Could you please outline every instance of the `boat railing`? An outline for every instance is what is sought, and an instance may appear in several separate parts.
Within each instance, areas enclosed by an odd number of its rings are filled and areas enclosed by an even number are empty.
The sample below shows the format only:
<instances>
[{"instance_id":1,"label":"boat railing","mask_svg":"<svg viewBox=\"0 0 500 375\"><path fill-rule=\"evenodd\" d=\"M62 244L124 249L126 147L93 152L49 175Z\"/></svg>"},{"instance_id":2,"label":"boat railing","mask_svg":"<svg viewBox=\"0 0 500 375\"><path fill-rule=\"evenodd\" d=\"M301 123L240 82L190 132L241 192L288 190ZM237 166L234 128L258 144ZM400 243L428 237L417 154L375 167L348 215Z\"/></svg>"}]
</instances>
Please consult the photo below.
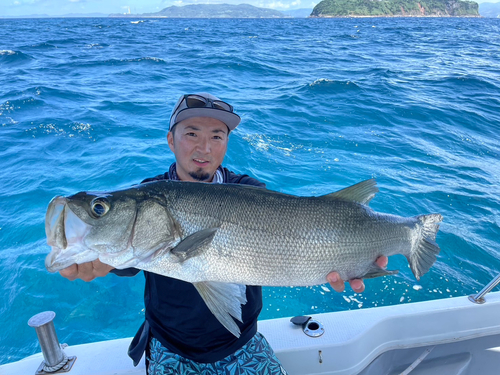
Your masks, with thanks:
<instances>
[{"instance_id":1,"label":"boat railing","mask_svg":"<svg viewBox=\"0 0 500 375\"><path fill-rule=\"evenodd\" d=\"M478 304L482 304L486 302L485 298L484 298L487 293L488 293L497 286L500 282L500 274L499 274L487 285L478 293L475 295L471 295L468 297L471 302Z\"/></svg>"}]
</instances>

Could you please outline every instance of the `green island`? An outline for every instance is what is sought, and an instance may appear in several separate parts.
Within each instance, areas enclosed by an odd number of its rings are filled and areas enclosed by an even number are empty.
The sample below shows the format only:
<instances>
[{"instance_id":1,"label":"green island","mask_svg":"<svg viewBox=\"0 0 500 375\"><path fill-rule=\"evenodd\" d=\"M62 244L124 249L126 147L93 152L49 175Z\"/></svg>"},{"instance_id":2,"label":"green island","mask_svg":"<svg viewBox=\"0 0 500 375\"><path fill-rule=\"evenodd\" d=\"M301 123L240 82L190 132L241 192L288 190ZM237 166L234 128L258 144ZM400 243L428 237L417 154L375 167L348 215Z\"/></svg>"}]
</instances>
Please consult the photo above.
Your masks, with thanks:
<instances>
[{"instance_id":1,"label":"green island","mask_svg":"<svg viewBox=\"0 0 500 375\"><path fill-rule=\"evenodd\" d=\"M473 1L453 0L323 0L315 6L310 17L480 17L478 3Z\"/></svg>"}]
</instances>

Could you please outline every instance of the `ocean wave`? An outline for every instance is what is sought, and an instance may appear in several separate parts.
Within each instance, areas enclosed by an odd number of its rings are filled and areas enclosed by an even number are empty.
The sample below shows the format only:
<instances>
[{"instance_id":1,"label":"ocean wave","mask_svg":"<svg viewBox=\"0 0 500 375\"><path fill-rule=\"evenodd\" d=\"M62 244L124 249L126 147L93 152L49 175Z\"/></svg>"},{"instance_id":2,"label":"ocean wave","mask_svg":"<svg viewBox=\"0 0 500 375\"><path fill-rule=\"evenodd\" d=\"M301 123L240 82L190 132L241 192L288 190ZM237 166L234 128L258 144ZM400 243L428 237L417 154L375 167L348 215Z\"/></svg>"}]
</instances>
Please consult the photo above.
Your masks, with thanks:
<instances>
[{"instance_id":1,"label":"ocean wave","mask_svg":"<svg viewBox=\"0 0 500 375\"><path fill-rule=\"evenodd\" d=\"M90 49L92 48L99 49L101 49L107 47L109 47L109 44L103 43L92 43L85 46Z\"/></svg>"},{"instance_id":2,"label":"ocean wave","mask_svg":"<svg viewBox=\"0 0 500 375\"><path fill-rule=\"evenodd\" d=\"M128 59L123 61L130 62L145 62L160 63L165 64L167 63L164 59L156 57L141 57L143 58Z\"/></svg>"},{"instance_id":3,"label":"ocean wave","mask_svg":"<svg viewBox=\"0 0 500 375\"><path fill-rule=\"evenodd\" d=\"M139 58L119 59L96 60L94 61L84 61L64 62L53 67L57 69L66 68L73 70L71 71L77 70L81 68L85 68L102 67L108 69L112 66L121 66L133 64L141 64L168 65L167 61L161 58L155 57L137 57Z\"/></svg>"},{"instance_id":4,"label":"ocean wave","mask_svg":"<svg viewBox=\"0 0 500 375\"><path fill-rule=\"evenodd\" d=\"M256 77L261 76L270 76L274 77L283 76L291 76L293 73L279 66L279 64L274 64L268 61L265 62L257 57L252 60L246 58L236 57L230 54L222 56L213 56L207 57L205 66L208 71L218 71L222 65L226 67L236 74L240 74L242 73L248 76Z\"/></svg>"},{"instance_id":5,"label":"ocean wave","mask_svg":"<svg viewBox=\"0 0 500 375\"><path fill-rule=\"evenodd\" d=\"M29 55L19 51L7 50L0 50L0 63L3 64L17 64L27 62L34 59L33 57Z\"/></svg>"},{"instance_id":6,"label":"ocean wave","mask_svg":"<svg viewBox=\"0 0 500 375\"><path fill-rule=\"evenodd\" d=\"M318 78L311 83L303 85L299 92L312 92L320 94L322 93L333 92L355 91L360 89L360 86L356 83L352 81L348 80L336 80L324 78Z\"/></svg>"},{"instance_id":7,"label":"ocean wave","mask_svg":"<svg viewBox=\"0 0 500 375\"><path fill-rule=\"evenodd\" d=\"M54 101L56 98L59 102L57 103L68 102L75 102L79 100L88 100L92 97L90 93L79 90L78 87L67 85L67 89L60 87L56 86L52 87L47 85L44 85L33 88L38 96L39 94L43 100L48 101Z\"/></svg>"},{"instance_id":8,"label":"ocean wave","mask_svg":"<svg viewBox=\"0 0 500 375\"><path fill-rule=\"evenodd\" d=\"M150 114L154 114L157 108L152 108L150 102L145 103L126 101L119 101L101 100L97 105L92 106L92 110L99 112L105 113L109 113L111 111L118 111L124 113L131 113L143 115Z\"/></svg>"},{"instance_id":9,"label":"ocean wave","mask_svg":"<svg viewBox=\"0 0 500 375\"><path fill-rule=\"evenodd\" d=\"M49 43L43 42L39 43L33 45L31 45L27 48L41 49L42 50L48 49L51 49L58 48L54 45Z\"/></svg>"},{"instance_id":10,"label":"ocean wave","mask_svg":"<svg viewBox=\"0 0 500 375\"><path fill-rule=\"evenodd\" d=\"M332 80L324 78L321 78L317 79L308 86L311 87L318 87L339 86L347 86L352 85L349 87L355 87L359 88L359 86L355 83L351 81L347 80L346 81Z\"/></svg>"},{"instance_id":11,"label":"ocean wave","mask_svg":"<svg viewBox=\"0 0 500 375\"><path fill-rule=\"evenodd\" d=\"M77 46L82 44L82 40L77 39L73 38L68 38L64 39L51 39L44 42L50 45L56 46L56 47L61 45L64 46L69 45L73 45Z\"/></svg>"},{"instance_id":12,"label":"ocean wave","mask_svg":"<svg viewBox=\"0 0 500 375\"><path fill-rule=\"evenodd\" d=\"M442 86L461 91L464 90L473 90L471 91L463 91L468 95L477 93L478 94L488 95L488 93L496 94L497 97L500 89L500 86L497 80L473 74L457 74L455 75L449 75L434 77L429 77L427 80L430 84Z\"/></svg>"}]
</instances>

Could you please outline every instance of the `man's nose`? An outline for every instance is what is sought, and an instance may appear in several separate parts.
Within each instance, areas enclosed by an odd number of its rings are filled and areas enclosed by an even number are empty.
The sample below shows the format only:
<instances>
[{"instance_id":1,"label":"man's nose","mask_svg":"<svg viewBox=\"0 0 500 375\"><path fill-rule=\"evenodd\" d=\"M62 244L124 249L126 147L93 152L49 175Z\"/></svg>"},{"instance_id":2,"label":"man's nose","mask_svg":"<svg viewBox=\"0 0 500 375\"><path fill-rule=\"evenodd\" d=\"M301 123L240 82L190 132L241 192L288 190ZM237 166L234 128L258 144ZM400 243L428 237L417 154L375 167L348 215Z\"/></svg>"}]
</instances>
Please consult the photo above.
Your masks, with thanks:
<instances>
[{"instance_id":1,"label":"man's nose","mask_svg":"<svg viewBox=\"0 0 500 375\"><path fill-rule=\"evenodd\" d=\"M205 153L209 153L211 149L209 139L208 139L204 137L200 139L200 140L198 143L198 149L203 152Z\"/></svg>"}]
</instances>

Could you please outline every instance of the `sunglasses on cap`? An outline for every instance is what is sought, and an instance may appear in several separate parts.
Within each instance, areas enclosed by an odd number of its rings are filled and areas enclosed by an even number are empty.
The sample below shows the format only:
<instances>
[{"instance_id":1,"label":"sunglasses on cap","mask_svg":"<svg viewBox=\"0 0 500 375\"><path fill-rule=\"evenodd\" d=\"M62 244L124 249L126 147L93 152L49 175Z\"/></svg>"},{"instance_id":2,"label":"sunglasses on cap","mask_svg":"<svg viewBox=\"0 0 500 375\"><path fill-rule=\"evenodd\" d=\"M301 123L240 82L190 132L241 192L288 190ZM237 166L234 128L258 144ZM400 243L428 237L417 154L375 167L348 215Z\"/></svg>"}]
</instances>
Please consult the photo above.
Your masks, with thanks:
<instances>
[{"instance_id":1,"label":"sunglasses on cap","mask_svg":"<svg viewBox=\"0 0 500 375\"><path fill-rule=\"evenodd\" d=\"M176 109L180 107L184 101L188 109L189 108L212 108L229 112L233 112L233 107L229 104L223 101L219 100L212 100L199 95L193 94L186 94L183 98L179 105Z\"/></svg>"},{"instance_id":2,"label":"sunglasses on cap","mask_svg":"<svg viewBox=\"0 0 500 375\"><path fill-rule=\"evenodd\" d=\"M210 94L206 93L197 93L193 94L187 94L180 97L170 118L169 132L177 125L177 123L191 117L210 117L222 121L228 127L229 131L234 130L240 122L240 118L234 111L233 107L229 104Z\"/></svg>"}]
</instances>

